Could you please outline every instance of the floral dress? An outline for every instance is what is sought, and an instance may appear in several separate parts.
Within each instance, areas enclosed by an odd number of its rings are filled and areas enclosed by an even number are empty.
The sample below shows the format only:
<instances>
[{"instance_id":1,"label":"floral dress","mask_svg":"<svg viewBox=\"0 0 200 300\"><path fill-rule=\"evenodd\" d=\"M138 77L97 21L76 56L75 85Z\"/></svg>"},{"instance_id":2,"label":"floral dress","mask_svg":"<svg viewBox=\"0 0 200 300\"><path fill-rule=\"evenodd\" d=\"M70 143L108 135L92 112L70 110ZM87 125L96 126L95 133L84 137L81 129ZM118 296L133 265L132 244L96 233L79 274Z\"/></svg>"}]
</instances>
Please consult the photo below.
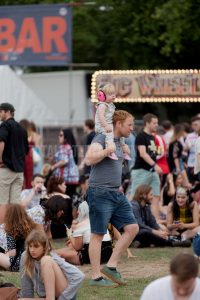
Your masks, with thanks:
<instances>
[{"instance_id":1,"label":"floral dress","mask_svg":"<svg viewBox=\"0 0 200 300\"><path fill-rule=\"evenodd\" d=\"M58 150L55 154L55 161L56 163L62 160L64 160L66 163L64 167L62 167L55 169L54 174L54 175L59 177L63 177L66 183L69 183L74 184L79 182L79 174L78 167L75 162L73 154L72 147L68 144L63 144L65 145L60 145Z\"/></svg>"},{"instance_id":2,"label":"floral dress","mask_svg":"<svg viewBox=\"0 0 200 300\"><path fill-rule=\"evenodd\" d=\"M10 262L10 271L14 272L18 272L19 270L21 256L24 251L24 246L25 240L23 237L15 240L11 235L6 234L7 240L7 249L8 251L12 250L16 250L16 255L14 256L9 256Z\"/></svg>"}]
</instances>

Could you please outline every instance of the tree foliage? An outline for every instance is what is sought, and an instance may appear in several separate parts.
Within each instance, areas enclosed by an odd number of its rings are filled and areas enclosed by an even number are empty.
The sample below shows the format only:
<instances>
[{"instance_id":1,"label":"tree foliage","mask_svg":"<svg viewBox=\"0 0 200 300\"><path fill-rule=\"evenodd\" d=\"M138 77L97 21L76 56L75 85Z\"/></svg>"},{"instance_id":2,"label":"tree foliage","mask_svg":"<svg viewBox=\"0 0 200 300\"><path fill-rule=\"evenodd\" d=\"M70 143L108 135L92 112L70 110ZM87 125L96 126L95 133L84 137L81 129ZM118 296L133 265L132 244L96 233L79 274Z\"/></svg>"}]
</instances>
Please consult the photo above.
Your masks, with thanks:
<instances>
[{"instance_id":1,"label":"tree foliage","mask_svg":"<svg viewBox=\"0 0 200 300\"><path fill-rule=\"evenodd\" d=\"M123 69L186 68L200 68L200 63L199 53L200 51L200 0L112 0L94 0L92 5L87 3L91 1L78 0L80 2L64 1L73 6L73 62L78 63L98 63L100 69ZM16 1L8 0L1 0L0 5L11 5L60 3L60 0L45 0L41 1L31 0L20 0Z\"/></svg>"}]
</instances>

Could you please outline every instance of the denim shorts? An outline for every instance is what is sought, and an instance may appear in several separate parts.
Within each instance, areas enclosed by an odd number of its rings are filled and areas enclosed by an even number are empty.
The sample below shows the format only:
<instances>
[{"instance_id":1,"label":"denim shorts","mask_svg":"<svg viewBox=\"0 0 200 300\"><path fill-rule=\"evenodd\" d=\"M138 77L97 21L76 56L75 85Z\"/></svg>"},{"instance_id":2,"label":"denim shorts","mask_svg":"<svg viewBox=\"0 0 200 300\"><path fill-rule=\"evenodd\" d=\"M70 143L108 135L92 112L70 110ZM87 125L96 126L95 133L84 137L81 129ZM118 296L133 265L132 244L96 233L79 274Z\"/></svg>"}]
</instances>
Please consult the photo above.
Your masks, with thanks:
<instances>
[{"instance_id":1,"label":"denim shorts","mask_svg":"<svg viewBox=\"0 0 200 300\"><path fill-rule=\"evenodd\" d=\"M154 197L155 196L160 196L160 183L159 174L158 176L157 172L153 172L142 169L133 169L131 173L131 180L127 190L127 198L128 196L129 200L132 200L136 190L138 186L145 184L150 186L152 188Z\"/></svg>"},{"instance_id":2,"label":"denim shorts","mask_svg":"<svg viewBox=\"0 0 200 300\"><path fill-rule=\"evenodd\" d=\"M200 236L198 233L193 239L193 243L192 244L194 253L196 254L194 255L200 256Z\"/></svg>"},{"instance_id":3,"label":"denim shorts","mask_svg":"<svg viewBox=\"0 0 200 300\"><path fill-rule=\"evenodd\" d=\"M103 188L89 187L87 193L87 199L89 207L89 213L91 229L91 233L102 234L106 234L109 221L114 226L119 230L125 226L131 224L136 224L137 222L135 218L130 204L125 195L120 192Z\"/></svg>"}]
</instances>

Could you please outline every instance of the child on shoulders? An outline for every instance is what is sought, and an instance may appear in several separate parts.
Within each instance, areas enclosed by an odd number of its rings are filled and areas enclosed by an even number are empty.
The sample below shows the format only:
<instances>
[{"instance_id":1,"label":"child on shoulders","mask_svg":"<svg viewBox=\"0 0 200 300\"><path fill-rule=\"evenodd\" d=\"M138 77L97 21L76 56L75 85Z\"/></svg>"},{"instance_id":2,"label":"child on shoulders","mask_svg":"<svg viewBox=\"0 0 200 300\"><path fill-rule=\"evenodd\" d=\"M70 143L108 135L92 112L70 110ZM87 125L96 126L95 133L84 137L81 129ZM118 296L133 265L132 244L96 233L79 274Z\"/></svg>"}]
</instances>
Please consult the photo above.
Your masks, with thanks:
<instances>
[{"instance_id":1,"label":"child on shoulders","mask_svg":"<svg viewBox=\"0 0 200 300\"><path fill-rule=\"evenodd\" d=\"M113 102L114 102L116 98L115 89L114 85L109 83L102 88L98 90L97 97L99 101L97 104L97 108L95 118L95 132L104 134L106 136L105 143L106 141L106 146L110 146L113 145L115 150L114 138L113 133L113 123L112 118L115 111L115 106ZM115 160L118 160L118 158L114 150L113 154L112 152L108 157ZM130 153L125 152L126 150L124 152L124 159L129 160L131 160ZM123 149L123 145L125 144L124 137L120 138L120 143Z\"/></svg>"}]
</instances>

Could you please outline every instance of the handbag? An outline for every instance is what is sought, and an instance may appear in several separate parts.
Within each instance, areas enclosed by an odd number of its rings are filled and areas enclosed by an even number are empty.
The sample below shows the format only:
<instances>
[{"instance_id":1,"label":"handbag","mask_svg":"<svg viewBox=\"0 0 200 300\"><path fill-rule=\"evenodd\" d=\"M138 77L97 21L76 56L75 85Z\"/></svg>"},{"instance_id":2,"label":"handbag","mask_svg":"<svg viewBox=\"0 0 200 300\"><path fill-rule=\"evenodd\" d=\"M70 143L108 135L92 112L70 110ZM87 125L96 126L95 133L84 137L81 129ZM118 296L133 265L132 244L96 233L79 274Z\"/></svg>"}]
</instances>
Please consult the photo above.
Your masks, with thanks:
<instances>
[{"instance_id":1,"label":"handbag","mask_svg":"<svg viewBox=\"0 0 200 300\"><path fill-rule=\"evenodd\" d=\"M0 299L3 300L16 300L18 299L18 295L19 289L13 286L11 287L0 287Z\"/></svg>"}]
</instances>

